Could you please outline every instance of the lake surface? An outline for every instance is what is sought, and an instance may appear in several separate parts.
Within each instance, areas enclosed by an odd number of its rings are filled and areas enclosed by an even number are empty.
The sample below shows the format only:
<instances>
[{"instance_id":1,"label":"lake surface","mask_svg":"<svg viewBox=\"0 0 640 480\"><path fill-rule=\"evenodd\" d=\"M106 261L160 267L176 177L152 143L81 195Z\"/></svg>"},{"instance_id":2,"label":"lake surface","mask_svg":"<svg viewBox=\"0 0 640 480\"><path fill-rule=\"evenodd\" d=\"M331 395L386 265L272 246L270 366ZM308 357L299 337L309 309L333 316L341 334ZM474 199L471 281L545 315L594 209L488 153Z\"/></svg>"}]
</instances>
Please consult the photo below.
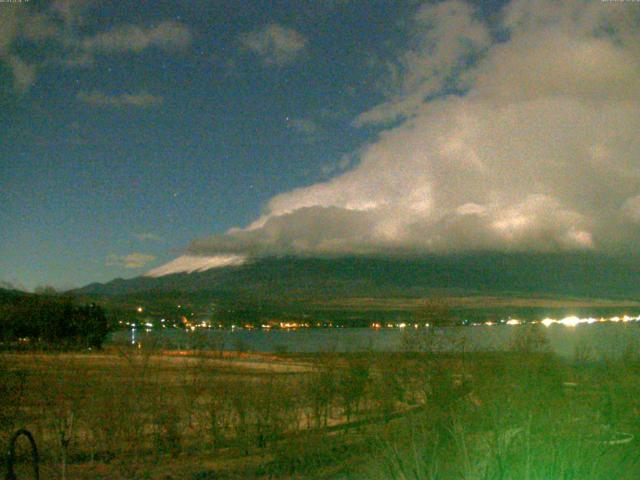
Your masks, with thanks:
<instances>
[{"instance_id":1,"label":"lake surface","mask_svg":"<svg viewBox=\"0 0 640 480\"><path fill-rule=\"evenodd\" d=\"M431 329L395 328L375 330L370 328L339 328L284 330L210 330L204 329L188 332L181 329L169 329L146 332L136 332L133 338L130 331L115 332L109 338L110 344L129 345L140 342L144 345L155 345L162 348L175 349L193 349L254 351L261 352L324 352L395 351L414 349L416 345L431 345L434 350L444 351L464 348L468 351L494 351L507 350L516 338L522 337L527 325L482 325ZM640 354L640 323L636 322L583 324L575 326L553 325L539 328L547 339L551 350L564 357L572 357L577 354L587 354L592 357L617 357L626 352Z\"/></svg>"}]
</instances>

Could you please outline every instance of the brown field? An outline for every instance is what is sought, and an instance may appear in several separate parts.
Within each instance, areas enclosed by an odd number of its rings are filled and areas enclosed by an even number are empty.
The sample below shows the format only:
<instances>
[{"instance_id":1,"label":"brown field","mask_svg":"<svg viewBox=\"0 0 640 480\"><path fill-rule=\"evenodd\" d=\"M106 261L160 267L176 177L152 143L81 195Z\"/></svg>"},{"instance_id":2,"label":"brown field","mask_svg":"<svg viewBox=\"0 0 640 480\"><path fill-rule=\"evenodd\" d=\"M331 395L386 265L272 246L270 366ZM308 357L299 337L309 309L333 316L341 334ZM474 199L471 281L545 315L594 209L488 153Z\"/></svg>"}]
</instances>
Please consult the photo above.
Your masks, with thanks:
<instances>
[{"instance_id":1,"label":"brown field","mask_svg":"<svg viewBox=\"0 0 640 480\"><path fill-rule=\"evenodd\" d=\"M0 420L2 449L13 431L24 426L34 434L41 454L41 478L48 479L362 478L427 479L640 479L640 464L637 453L640 434L640 355L631 349L619 360L597 359L578 351L573 361L562 361L545 352L543 339L522 329L509 354L433 354L427 353L276 355L116 350L94 353L0 353L2 409ZM19 478L30 478L26 445L20 442Z\"/></svg>"}]
</instances>

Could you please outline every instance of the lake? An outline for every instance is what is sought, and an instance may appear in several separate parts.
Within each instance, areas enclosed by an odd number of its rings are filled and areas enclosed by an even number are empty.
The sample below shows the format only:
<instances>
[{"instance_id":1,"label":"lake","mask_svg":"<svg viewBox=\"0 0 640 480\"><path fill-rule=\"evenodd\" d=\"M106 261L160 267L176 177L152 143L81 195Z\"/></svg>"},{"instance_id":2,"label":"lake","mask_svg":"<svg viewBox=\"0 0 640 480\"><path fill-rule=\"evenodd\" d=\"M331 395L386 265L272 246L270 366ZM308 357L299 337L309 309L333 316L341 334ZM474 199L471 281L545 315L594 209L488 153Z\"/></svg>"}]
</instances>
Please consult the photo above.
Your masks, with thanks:
<instances>
[{"instance_id":1,"label":"lake","mask_svg":"<svg viewBox=\"0 0 640 480\"><path fill-rule=\"evenodd\" d=\"M129 345L140 342L143 346L153 345L168 349L188 349L227 350L289 353L320 352L393 351L413 349L412 345L429 343L436 350L443 351L464 348L468 351L498 351L508 349L516 337L522 336L526 325L488 325L421 329L405 328L374 329L370 328L338 328L283 330L213 330L203 329L192 332L173 328L148 332L136 331L134 337L130 331L118 331L110 335L108 343L115 345ZM599 357L616 357L626 352L640 353L640 322L620 322L616 323L598 323L570 326L555 324L548 327L538 326L546 337L551 350L563 357L572 358L576 353Z\"/></svg>"}]
</instances>

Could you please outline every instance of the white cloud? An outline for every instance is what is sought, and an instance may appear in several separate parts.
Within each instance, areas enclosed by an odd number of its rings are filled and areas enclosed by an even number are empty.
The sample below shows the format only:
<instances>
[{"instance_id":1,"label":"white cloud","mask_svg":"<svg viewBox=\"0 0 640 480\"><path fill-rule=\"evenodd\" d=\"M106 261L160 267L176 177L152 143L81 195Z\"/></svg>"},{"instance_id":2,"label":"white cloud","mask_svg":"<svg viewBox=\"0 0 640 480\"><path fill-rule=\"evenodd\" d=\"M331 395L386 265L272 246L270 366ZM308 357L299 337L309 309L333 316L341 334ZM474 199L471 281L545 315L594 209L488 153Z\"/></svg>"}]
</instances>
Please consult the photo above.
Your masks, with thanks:
<instances>
[{"instance_id":1,"label":"white cloud","mask_svg":"<svg viewBox=\"0 0 640 480\"><path fill-rule=\"evenodd\" d=\"M36 70L34 65L28 64L18 57L14 55L9 55L7 61L12 70L14 81L14 89L19 93L25 93L34 84L36 77Z\"/></svg>"},{"instance_id":2,"label":"white cloud","mask_svg":"<svg viewBox=\"0 0 640 480\"><path fill-rule=\"evenodd\" d=\"M294 29L282 26L273 22L262 29L247 33L241 36L240 40L243 47L255 53L260 56L265 64L270 65L283 65L296 60L307 46L307 39Z\"/></svg>"},{"instance_id":3,"label":"white cloud","mask_svg":"<svg viewBox=\"0 0 640 480\"><path fill-rule=\"evenodd\" d=\"M139 241L143 242L146 241L162 242L166 241L160 236L151 232L142 232L140 233L135 233L133 234L135 238Z\"/></svg>"},{"instance_id":4,"label":"white cloud","mask_svg":"<svg viewBox=\"0 0 640 480\"><path fill-rule=\"evenodd\" d=\"M464 62L479 54L490 45L491 39L488 27L476 18L477 14L471 6L461 1L454 0L435 4L426 4L419 8L414 18L411 35L412 47L402 54L398 63L391 66L391 72L396 91L389 100L362 114L356 120L357 125L386 122L411 115L423 104L425 97L436 94L444 89L463 86L457 74Z\"/></svg>"},{"instance_id":5,"label":"white cloud","mask_svg":"<svg viewBox=\"0 0 640 480\"><path fill-rule=\"evenodd\" d=\"M105 264L108 266L123 267L129 269L137 269L143 267L157 258L152 255L136 252L123 256L112 254L107 257Z\"/></svg>"},{"instance_id":6,"label":"white cloud","mask_svg":"<svg viewBox=\"0 0 640 480\"><path fill-rule=\"evenodd\" d=\"M150 27L143 27L135 25L124 25L116 27L108 31L99 33L91 37L83 38L82 47L86 50L107 53L132 51L138 53L148 48L155 47L163 49L185 48L191 41L191 33L184 25L171 21L167 21Z\"/></svg>"},{"instance_id":7,"label":"white cloud","mask_svg":"<svg viewBox=\"0 0 640 480\"><path fill-rule=\"evenodd\" d=\"M20 10L13 4L9 4L0 8L0 61L6 64L11 71L13 78L13 85L14 89L17 93L22 94L29 90L35 81L36 77L36 70L34 65L31 65L12 52L12 45L16 39L20 31L21 19Z\"/></svg>"},{"instance_id":8,"label":"white cloud","mask_svg":"<svg viewBox=\"0 0 640 480\"><path fill-rule=\"evenodd\" d=\"M340 158L336 161L330 162L321 166L321 172L325 177L329 177L337 172L341 172L346 170L354 160L357 156L353 154L345 154Z\"/></svg>"},{"instance_id":9,"label":"white cloud","mask_svg":"<svg viewBox=\"0 0 640 480\"><path fill-rule=\"evenodd\" d=\"M24 93L36 82L36 73L46 70L51 67L85 67L93 65L95 54L115 54L125 52L139 53L150 48L156 48L167 51L185 48L192 40L191 32L185 25L172 21L166 21L153 25L142 26L131 24L120 25L109 30L86 36L81 36L85 10L93 2L81 0L61 0L50 3L48 7L37 9L24 4L11 3L3 4L0 9L0 62L4 63L13 73L14 90L20 94ZM26 42L39 46L45 55L37 60L27 57L21 45Z\"/></svg>"},{"instance_id":10,"label":"white cloud","mask_svg":"<svg viewBox=\"0 0 640 480\"><path fill-rule=\"evenodd\" d=\"M18 10L14 4L8 4L1 9L0 10L0 53L7 54L18 32L19 24Z\"/></svg>"},{"instance_id":11,"label":"white cloud","mask_svg":"<svg viewBox=\"0 0 640 480\"><path fill-rule=\"evenodd\" d=\"M76 96L77 100L83 103L96 107L109 107L113 108L132 107L144 108L157 106L163 103L163 97L152 95L146 92L141 92L133 94L126 93L114 95L110 95L97 91L87 92L81 91Z\"/></svg>"},{"instance_id":12,"label":"white cloud","mask_svg":"<svg viewBox=\"0 0 640 480\"><path fill-rule=\"evenodd\" d=\"M47 13L37 12L34 11L29 14L25 14L22 16L21 35L25 38L31 41L42 41L48 39L55 39L60 37L64 31L60 24L55 21L55 17Z\"/></svg>"},{"instance_id":13,"label":"white cloud","mask_svg":"<svg viewBox=\"0 0 640 480\"><path fill-rule=\"evenodd\" d=\"M70 30L84 23L84 11L95 2L93 0L56 0L51 3L49 14L57 19L61 20L66 30Z\"/></svg>"},{"instance_id":14,"label":"white cloud","mask_svg":"<svg viewBox=\"0 0 640 480\"><path fill-rule=\"evenodd\" d=\"M403 119L380 133L377 139L361 150L359 161L349 170L328 181L277 195L267 204L264 214L247 227L193 242L188 251L194 254L236 253L261 254L317 254L395 252L443 252L481 250L519 251L630 250L639 243L640 143L636 125L640 125L640 28L630 28L629 17L639 18L635 5L565 0L560 9L557 2L515 2L506 8L501 28L510 31L508 40L498 43L490 39L489 28L478 19L473 9L457 0L420 8L414 27L412 48L400 55L401 71L398 90L384 103L359 117L360 123ZM457 82L469 91L464 95L439 95L447 83ZM460 70L461 60L473 54L475 59Z\"/></svg>"},{"instance_id":15,"label":"white cloud","mask_svg":"<svg viewBox=\"0 0 640 480\"><path fill-rule=\"evenodd\" d=\"M17 46L21 40L38 44L45 42L56 42L56 47L66 51L72 51L76 49L75 38L72 31L80 21L82 8L86 2L79 0L53 2L48 9L35 9L23 3L10 3L2 4L0 11L0 61L10 68L13 74L13 86L17 94L24 94L35 83L38 71L51 62L51 58L35 61L26 57ZM52 53L49 57L57 55Z\"/></svg>"}]
</instances>

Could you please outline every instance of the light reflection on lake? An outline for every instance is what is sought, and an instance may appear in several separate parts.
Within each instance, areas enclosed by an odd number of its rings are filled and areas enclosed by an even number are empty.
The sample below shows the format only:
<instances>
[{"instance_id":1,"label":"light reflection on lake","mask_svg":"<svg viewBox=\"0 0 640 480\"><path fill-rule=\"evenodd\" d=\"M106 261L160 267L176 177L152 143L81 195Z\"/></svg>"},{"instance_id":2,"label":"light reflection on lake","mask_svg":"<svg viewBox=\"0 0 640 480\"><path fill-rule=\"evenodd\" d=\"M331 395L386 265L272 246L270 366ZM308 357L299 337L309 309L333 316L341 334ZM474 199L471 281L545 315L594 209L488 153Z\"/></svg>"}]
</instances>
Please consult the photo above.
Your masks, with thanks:
<instances>
[{"instance_id":1,"label":"light reflection on lake","mask_svg":"<svg viewBox=\"0 0 640 480\"><path fill-rule=\"evenodd\" d=\"M177 349L239 350L265 352L336 352L377 351L398 351L406 348L412 339L422 340L426 330L399 329L343 328L275 330L200 330L192 333L177 329L158 330L150 333L138 332L136 339L145 346L154 345L162 348ZM595 357L613 357L632 352L640 355L640 323L605 323L585 324L572 327L563 325L539 326L546 336L551 350L564 357L573 357L577 352ZM435 339L435 350L461 349L463 345L467 351L496 351L508 349L514 338L527 326L519 325L484 325L452 327L430 330ZM130 331L118 331L110 335L109 344L130 344Z\"/></svg>"}]
</instances>

